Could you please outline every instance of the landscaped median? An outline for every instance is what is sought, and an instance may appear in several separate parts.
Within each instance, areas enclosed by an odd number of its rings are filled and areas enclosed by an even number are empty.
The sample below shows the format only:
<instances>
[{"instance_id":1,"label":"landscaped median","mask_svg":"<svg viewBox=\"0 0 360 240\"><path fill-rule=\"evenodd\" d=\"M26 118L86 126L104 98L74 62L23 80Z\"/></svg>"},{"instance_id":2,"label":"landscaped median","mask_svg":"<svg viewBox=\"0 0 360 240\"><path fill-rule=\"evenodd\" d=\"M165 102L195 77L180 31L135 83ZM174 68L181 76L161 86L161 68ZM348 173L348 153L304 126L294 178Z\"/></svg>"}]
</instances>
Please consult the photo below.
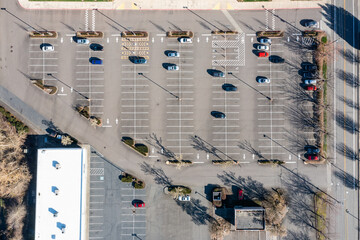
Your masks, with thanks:
<instances>
[{"instance_id":1,"label":"landscaped median","mask_svg":"<svg viewBox=\"0 0 360 240\"><path fill-rule=\"evenodd\" d=\"M327 224L326 220L327 216L327 204L326 199L327 197L325 193L320 192L315 194L314 198L315 206L315 228L317 229L316 236L317 234L316 239L319 240L324 240L328 238L324 235L324 234L326 230L326 226Z\"/></svg>"},{"instance_id":2,"label":"landscaped median","mask_svg":"<svg viewBox=\"0 0 360 240\"><path fill-rule=\"evenodd\" d=\"M212 31L211 33L215 35L234 35L239 33L236 31L225 31L219 30L221 31Z\"/></svg>"},{"instance_id":3,"label":"landscaped median","mask_svg":"<svg viewBox=\"0 0 360 240\"><path fill-rule=\"evenodd\" d=\"M174 165L178 168L181 168L183 166L189 166L193 164L193 162L189 160L178 160L174 159L176 160L167 160L166 163L168 165Z\"/></svg>"},{"instance_id":4,"label":"landscaped median","mask_svg":"<svg viewBox=\"0 0 360 240\"><path fill-rule=\"evenodd\" d=\"M123 31L125 32L121 32L121 37L126 38L147 38L148 36L148 32L144 31Z\"/></svg>"},{"instance_id":5,"label":"landscaped median","mask_svg":"<svg viewBox=\"0 0 360 240\"><path fill-rule=\"evenodd\" d=\"M32 84L40 89L46 93L50 95L52 95L56 94L58 90L56 86L52 86L44 85L44 81L41 79L32 79L31 82Z\"/></svg>"},{"instance_id":6,"label":"landscaped median","mask_svg":"<svg viewBox=\"0 0 360 240\"><path fill-rule=\"evenodd\" d=\"M130 137L124 136L123 138L122 136L122 141L125 145L130 147L130 148L134 150L142 156L143 156L147 157L149 154L149 148L144 144L140 143L136 143L135 140Z\"/></svg>"},{"instance_id":7,"label":"landscaped median","mask_svg":"<svg viewBox=\"0 0 360 240\"><path fill-rule=\"evenodd\" d=\"M97 31L80 31L76 32L76 37L81 38L103 38L104 35L103 32Z\"/></svg>"},{"instance_id":8,"label":"landscaped median","mask_svg":"<svg viewBox=\"0 0 360 240\"><path fill-rule=\"evenodd\" d=\"M267 160L269 159L259 159L258 162L258 164L263 165L270 165L274 166L281 165L285 164L285 162L281 160L275 159Z\"/></svg>"},{"instance_id":9,"label":"landscaped median","mask_svg":"<svg viewBox=\"0 0 360 240\"><path fill-rule=\"evenodd\" d=\"M168 31L166 34L167 37L170 38L174 38L187 37L192 38L194 35L192 31Z\"/></svg>"},{"instance_id":10,"label":"landscaped median","mask_svg":"<svg viewBox=\"0 0 360 240\"><path fill-rule=\"evenodd\" d=\"M168 194L172 195L174 199L178 199L179 196L183 196L190 195L192 190L188 187L179 185L172 185L165 188L165 193Z\"/></svg>"},{"instance_id":11,"label":"landscaped median","mask_svg":"<svg viewBox=\"0 0 360 240\"><path fill-rule=\"evenodd\" d=\"M230 160L212 160L212 163L215 165L224 165L224 166L238 164L240 163L238 161Z\"/></svg>"},{"instance_id":12,"label":"landscaped median","mask_svg":"<svg viewBox=\"0 0 360 240\"><path fill-rule=\"evenodd\" d=\"M258 38L262 37L275 38L282 38L284 36L284 32L282 31L260 31L256 32L257 39Z\"/></svg>"},{"instance_id":13,"label":"landscaped median","mask_svg":"<svg viewBox=\"0 0 360 240\"><path fill-rule=\"evenodd\" d=\"M145 184L144 181L142 181L131 175L127 173L123 172L120 176L120 180L123 182L131 182L133 187L136 189L141 189L145 188Z\"/></svg>"},{"instance_id":14,"label":"landscaped median","mask_svg":"<svg viewBox=\"0 0 360 240\"><path fill-rule=\"evenodd\" d=\"M332 45L327 43L327 37L325 32L321 31L305 31L305 34L303 31L303 36L311 37L315 40L317 44L314 56L319 72L321 73L319 81L317 83L318 90L314 93L316 97L316 104L314 107L314 117L318 122L319 128L316 133L315 137L316 141L316 145L319 146L320 150L319 156L320 160L307 160L303 163L308 164L323 164L326 162L327 154L326 155L327 149L327 108L327 63L332 55Z\"/></svg>"},{"instance_id":15,"label":"landscaped median","mask_svg":"<svg viewBox=\"0 0 360 240\"><path fill-rule=\"evenodd\" d=\"M91 125L95 127L98 126L102 126L102 122L101 118L95 117L97 116L92 116L90 115L90 111L89 106L83 106L79 105L75 107L75 110L79 112L79 114L85 118L86 119L90 121Z\"/></svg>"},{"instance_id":16,"label":"landscaped median","mask_svg":"<svg viewBox=\"0 0 360 240\"><path fill-rule=\"evenodd\" d=\"M58 36L57 32L55 31L33 31L29 32L30 39L31 38L57 38Z\"/></svg>"},{"instance_id":17,"label":"landscaped median","mask_svg":"<svg viewBox=\"0 0 360 240\"><path fill-rule=\"evenodd\" d=\"M10 123L11 125L15 127L17 133L25 133L29 132L29 128L24 123L20 121L3 107L1 105L0 108L0 113L5 117L6 121Z\"/></svg>"}]
</instances>

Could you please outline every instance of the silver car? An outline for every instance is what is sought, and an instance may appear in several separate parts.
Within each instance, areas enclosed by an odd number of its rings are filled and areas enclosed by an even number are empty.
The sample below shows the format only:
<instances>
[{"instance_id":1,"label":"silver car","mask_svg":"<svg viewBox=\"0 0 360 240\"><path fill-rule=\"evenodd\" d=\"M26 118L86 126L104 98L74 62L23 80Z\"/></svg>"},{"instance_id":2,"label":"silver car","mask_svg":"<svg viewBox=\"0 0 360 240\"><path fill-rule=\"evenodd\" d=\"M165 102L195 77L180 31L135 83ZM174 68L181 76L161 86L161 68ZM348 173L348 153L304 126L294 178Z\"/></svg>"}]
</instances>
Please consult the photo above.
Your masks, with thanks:
<instances>
[{"instance_id":1,"label":"silver car","mask_svg":"<svg viewBox=\"0 0 360 240\"><path fill-rule=\"evenodd\" d=\"M180 201L190 201L191 199L192 198L188 195L184 196L179 196L178 199Z\"/></svg>"},{"instance_id":2,"label":"silver car","mask_svg":"<svg viewBox=\"0 0 360 240\"><path fill-rule=\"evenodd\" d=\"M89 40L85 38L77 38L76 41L78 44L89 44Z\"/></svg>"},{"instance_id":3,"label":"silver car","mask_svg":"<svg viewBox=\"0 0 360 240\"><path fill-rule=\"evenodd\" d=\"M316 85L316 80L314 79L306 79L305 81L304 79L304 84L307 85Z\"/></svg>"},{"instance_id":4,"label":"silver car","mask_svg":"<svg viewBox=\"0 0 360 240\"><path fill-rule=\"evenodd\" d=\"M257 50L269 50L269 46L265 45L257 45Z\"/></svg>"}]
</instances>

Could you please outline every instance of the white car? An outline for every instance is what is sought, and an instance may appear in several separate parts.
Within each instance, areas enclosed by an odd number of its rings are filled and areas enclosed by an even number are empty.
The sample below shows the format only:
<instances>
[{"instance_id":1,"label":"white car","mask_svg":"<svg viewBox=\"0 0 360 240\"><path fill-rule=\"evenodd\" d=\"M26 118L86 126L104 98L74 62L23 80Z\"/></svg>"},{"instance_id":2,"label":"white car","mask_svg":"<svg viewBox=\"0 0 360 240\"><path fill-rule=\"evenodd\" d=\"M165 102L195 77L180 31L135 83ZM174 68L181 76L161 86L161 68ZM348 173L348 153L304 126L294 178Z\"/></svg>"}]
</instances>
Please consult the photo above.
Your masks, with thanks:
<instances>
[{"instance_id":1,"label":"white car","mask_svg":"<svg viewBox=\"0 0 360 240\"><path fill-rule=\"evenodd\" d=\"M270 83L270 79L266 77L258 77L257 80L258 83Z\"/></svg>"},{"instance_id":2,"label":"white car","mask_svg":"<svg viewBox=\"0 0 360 240\"><path fill-rule=\"evenodd\" d=\"M180 43L192 43L192 39L188 37L180 37L179 40Z\"/></svg>"},{"instance_id":3,"label":"white car","mask_svg":"<svg viewBox=\"0 0 360 240\"><path fill-rule=\"evenodd\" d=\"M54 46L53 46L50 44L44 44L41 46L41 50L45 52L49 52L54 51Z\"/></svg>"},{"instance_id":4,"label":"white car","mask_svg":"<svg viewBox=\"0 0 360 240\"><path fill-rule=\"evenodd\" d=\"M77 38L76 41L78 44L89 44L89 40L85 38Z\"/></svg>"},{"instance_id":5,"label":"white car","mask_svg":"<svg viewBox=\"0 0 360 240\"><path fill-rule=\"evenodd\" d=\"M316 85L316 80L314 79L306 79L305 81L304 79L304 84L307 85Z\"/></svg>"},{"instance_id":6,"label":"white car","mask_svg":"<svg viewBox=\"0 0 360 240\"><path fill-rule=\"evenodd\" d=\"M269 50L269 46L265 45L257 45L257 50Z\"/></svg>"},{"instance_id":7,"label":"white car","mask_svg":"<svg viewBox=\"0 0 360 240\"><path fill-rule=\"evenodd\" d=\"M179 70L179 66L178 66L175 64L171 65L169 65L167 66L167 70L172 71L178 71Z\"/></svg>"},{"instance_id":8,"label":"white car","mask_svg":"<svg viewBox=\"0 0 360 240\"><path fill-rule=\"evenodd\" d=\"M191 199L192 198L188 195L184 196L179 196L178 199L180 201L190 201Z\"/></svg>"}]
</instances>

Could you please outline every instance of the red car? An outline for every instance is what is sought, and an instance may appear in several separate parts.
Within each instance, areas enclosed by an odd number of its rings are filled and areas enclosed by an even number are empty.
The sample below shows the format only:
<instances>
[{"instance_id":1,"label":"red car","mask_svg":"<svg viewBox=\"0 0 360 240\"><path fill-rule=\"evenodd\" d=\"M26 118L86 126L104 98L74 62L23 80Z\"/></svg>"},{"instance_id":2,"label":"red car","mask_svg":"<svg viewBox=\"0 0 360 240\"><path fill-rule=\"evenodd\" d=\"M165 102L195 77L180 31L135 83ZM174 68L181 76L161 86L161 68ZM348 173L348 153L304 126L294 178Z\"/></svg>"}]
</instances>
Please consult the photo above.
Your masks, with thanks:
<instances>
[{"instance_id":1,"label":"red car","mask_svg":"<svg viewBox=\"0 0 360 240\"><path fill-rule=\"evenodd\" d=\"M244 196L243 194L243 190L241 188L238 192L238 200L243 200Z\"/></svg>"},{"instance_id":2,"label":"red car","mask_svg":"<svg viewBox=\"0 0 360 240\"><path fill-rule=\"evenodd\" d=\"M317 155L313 154L309 154L305 157L309 160L319 160L319 157Z\"/></svg>"},{"instance_id":3,"label":"red car","mask_svg":"<svg viewBox=\"0 0 360 240\"><path fill-rule=\"evenodd\" d=\"M310 91L316 91L317 89L318 88L314 85L307 85L306 87L305 85L305 90Z\"/></svg>"},{"instance_id":4,"label":"red car","mask_svg":"<svg viewBox=\"0 0 360 240\"><path fill-rule=\"evenodd\" d=\"M134 203L133 201L133 206L137 208L145 207L145 203L142 201L135 201Z\"/></svg>"},{"instance_id":5,"label":"red car","mask_svg":"<svg viewBox=\"0 0 360 240\"><path fill-rule=\"evenodd\" d=\"M269 55L269 53L268 52L264 52L262 51L258 53L258 56L261 57L268 57Z\"/></svg>"}]
</instances>

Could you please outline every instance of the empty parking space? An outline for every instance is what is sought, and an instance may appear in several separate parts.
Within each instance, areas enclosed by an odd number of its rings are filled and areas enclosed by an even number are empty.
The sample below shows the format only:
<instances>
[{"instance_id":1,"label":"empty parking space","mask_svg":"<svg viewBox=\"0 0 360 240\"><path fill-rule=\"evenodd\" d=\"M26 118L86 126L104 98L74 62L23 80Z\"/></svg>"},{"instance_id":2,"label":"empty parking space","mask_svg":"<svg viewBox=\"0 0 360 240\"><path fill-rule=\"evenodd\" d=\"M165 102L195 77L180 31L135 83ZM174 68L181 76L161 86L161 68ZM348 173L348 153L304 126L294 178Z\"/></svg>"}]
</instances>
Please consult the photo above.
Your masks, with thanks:
<instances>
[{"instance_id":1,"label":"empty parking space","mask_svg":"<svg viewBox=\"0 0 360 240\"><path fill-rule=\"evenodd\" d=\"M135 208L133 205L134 200L141 200L146 203L146 190L133 188L131 183L125 183L120 181L119 176L123 172L107 162L101 154L91 148L90 167L90 183L89 222L89 239L102 239L106 240L131 239L135 236L141 237L141 239L145 239L146 231L146 206L141 208Z\"/></svg>"},{"instance_id":2,"label":"empty parking space","mask_svg":"<svg viewBox=\"0 0 360 240\"><path fill-rule=\"evenodd\" d=\"M84 106L89 106L89 110L91 115L100 117L103 115L104 87L105 82L104 79L104 67L106 63L104 59L102 51L95 51L91 49L88 45L77 44L76 46L75 73L75 88L79 93L76 98L76 104ZM91 40L89 44L102 44L102 40ZM93 62L96 60L101 60L101 64L100 62Z\"/></svg>"},{"instance_id":3,"label":"empty parking space","mask_svg":"<svg viewBox=\"0 0 360 240\"><path fill-rule=\"evenodd\" d=\"M44 80L44 85L49 85L56 86L57 84L56 79L48 74L57 74L58 70L58 39L38 39L30 38L29 49L29 61L28 72L31 79ZM42 51L42 46L50 45L54 47L54 51Z\"/></svg>"},{"instance_id":4,"label":"empty parking space","mask_svg":"<svg viewBox=\"0 0 360 240\"><path fill-rule=\"evenodd\" d=\"M194 151L189 142L190 136L194 135L194 112L195 108L194 101L195 90L194 85L194 64L193 60L194 52L194 43L179 43L177 39L168 38L166 41L168 51L175 51L179 53L180 57L167 57L161 71L166 71L166 88L171 94L166 95L166 144L169 149L174 152L177 157L184 159L194 159ZM180 69L176 70L167 70L167 64L175 64Z\"/></svg>"}]
</instances>

